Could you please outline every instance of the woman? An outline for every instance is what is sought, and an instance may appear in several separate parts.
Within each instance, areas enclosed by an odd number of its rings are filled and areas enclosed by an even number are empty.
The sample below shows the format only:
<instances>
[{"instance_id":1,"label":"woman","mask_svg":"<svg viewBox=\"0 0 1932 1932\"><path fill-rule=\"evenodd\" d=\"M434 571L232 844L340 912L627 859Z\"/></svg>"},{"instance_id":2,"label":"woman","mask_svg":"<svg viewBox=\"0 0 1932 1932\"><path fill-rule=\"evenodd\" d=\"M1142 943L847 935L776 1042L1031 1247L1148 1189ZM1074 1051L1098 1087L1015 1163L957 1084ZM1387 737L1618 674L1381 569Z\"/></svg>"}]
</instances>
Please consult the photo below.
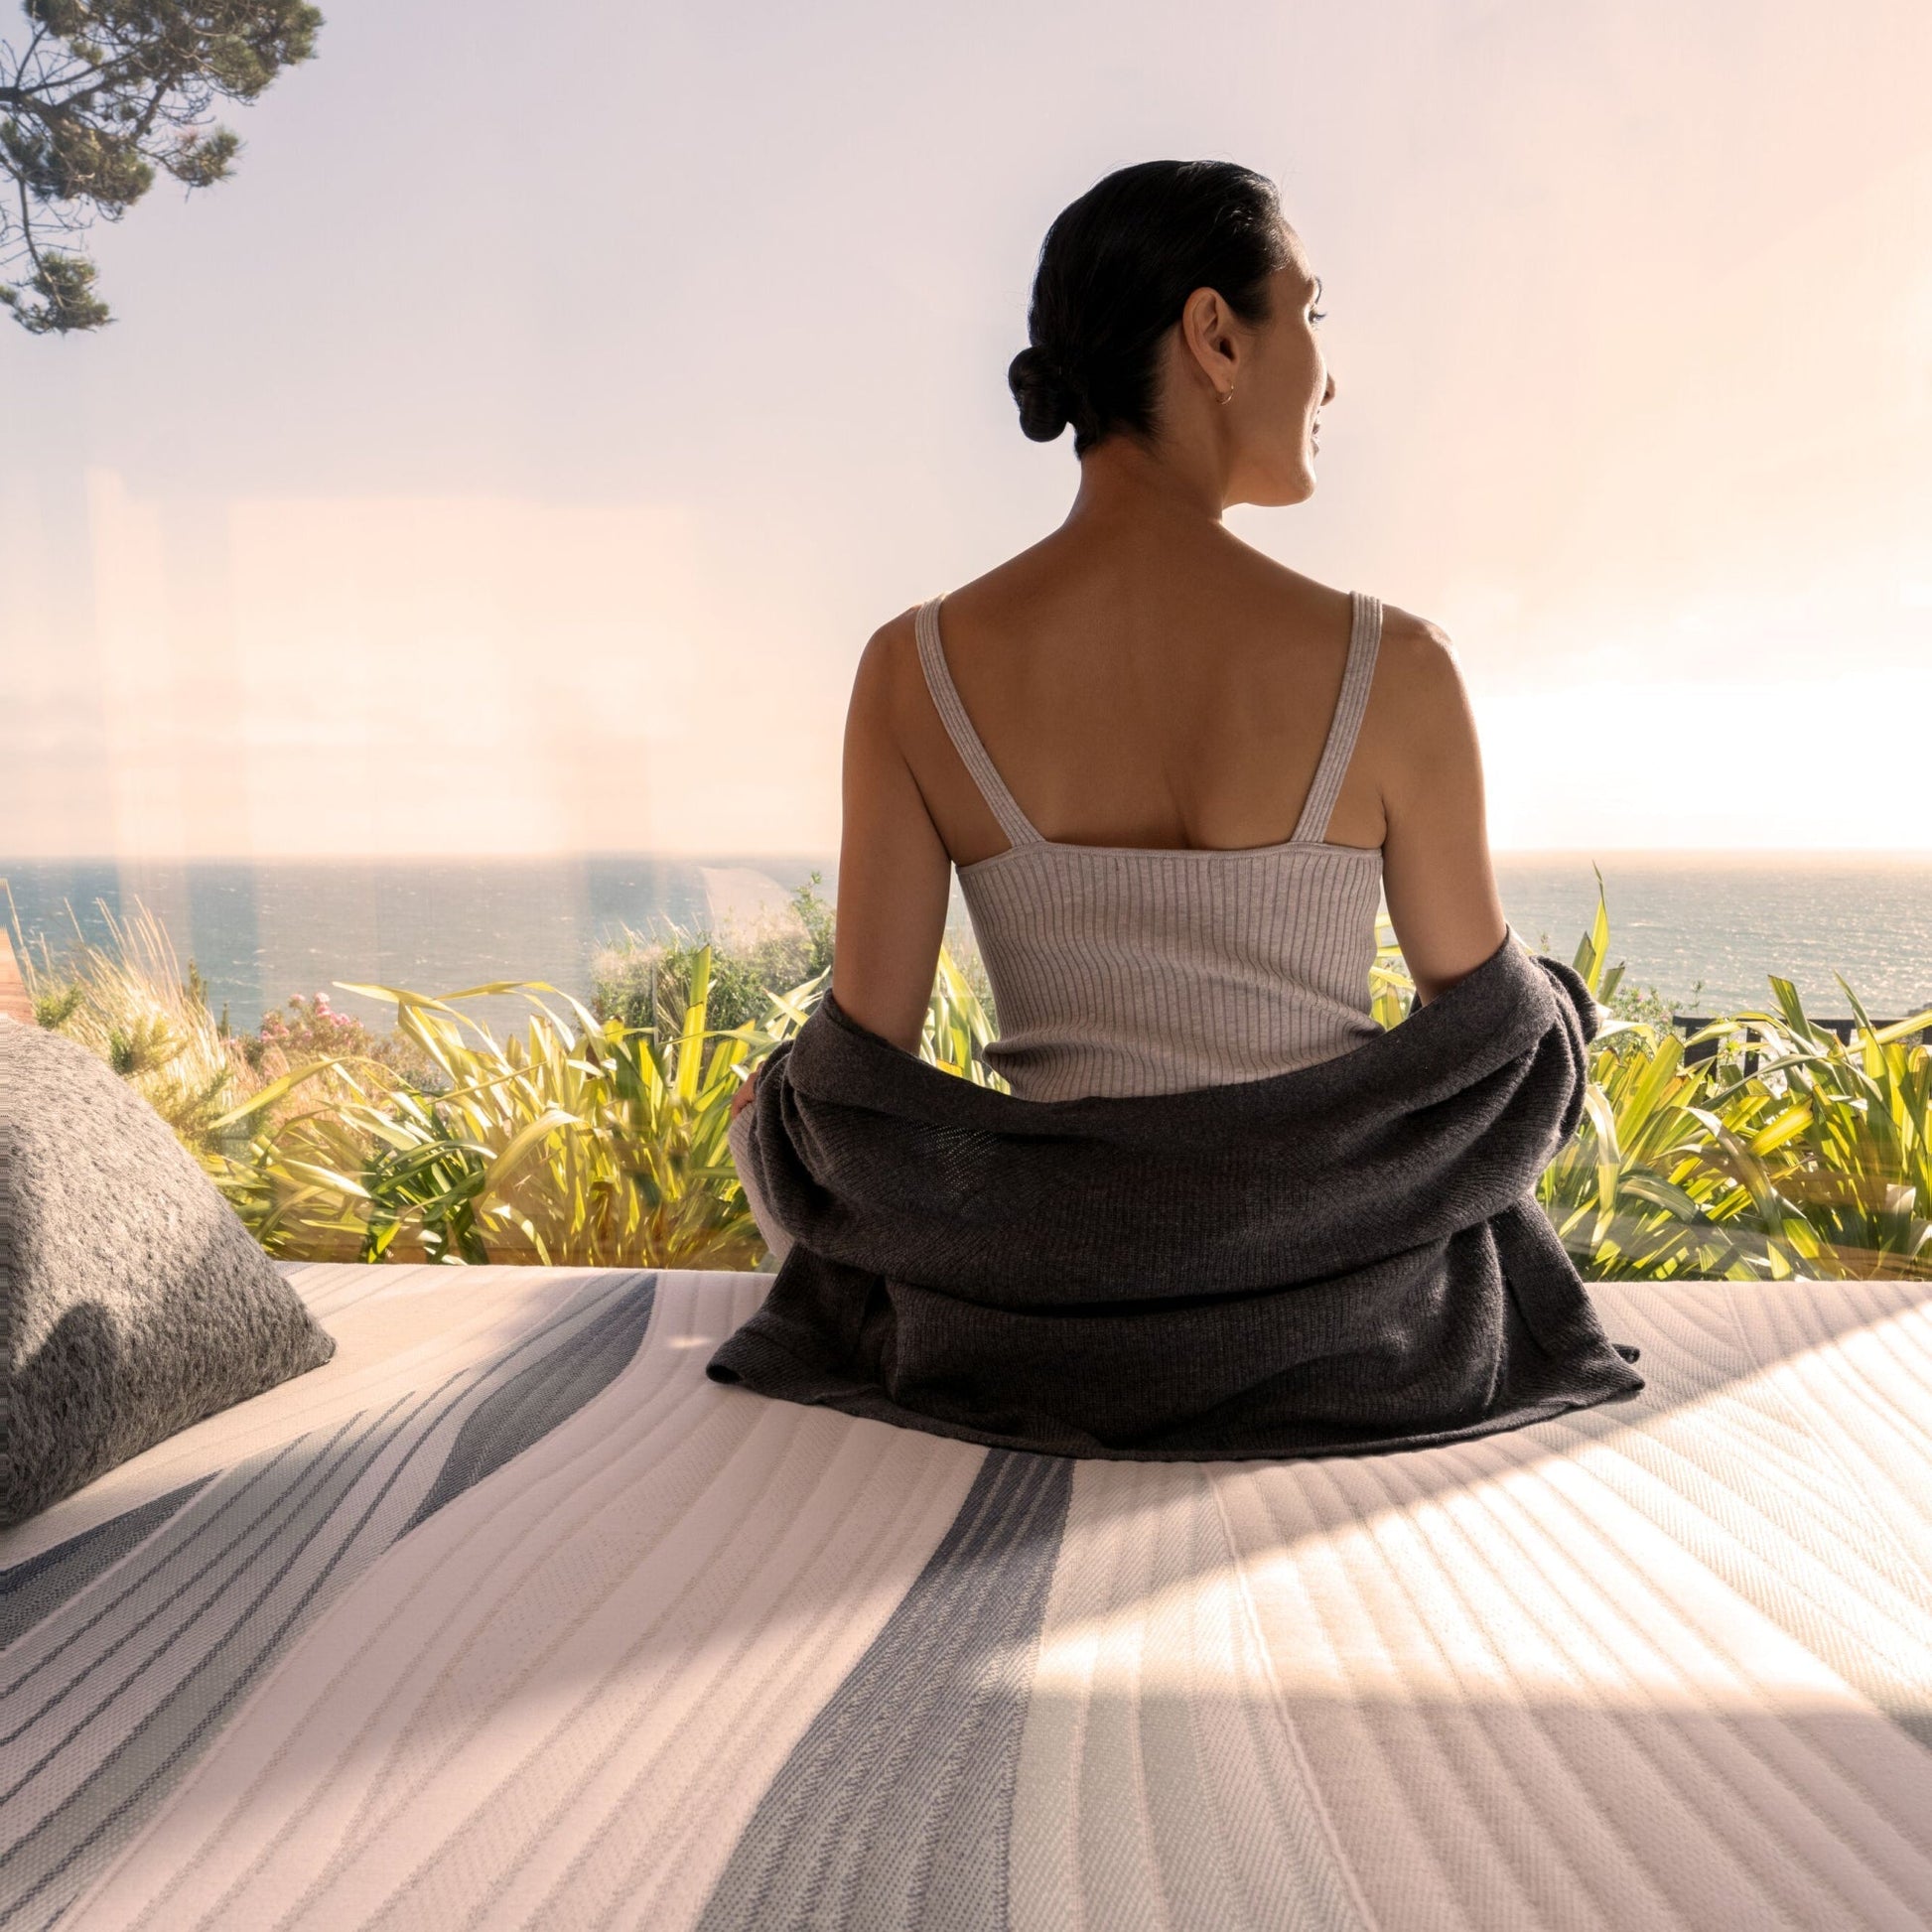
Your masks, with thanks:
<instances>
[{"instance_id":1,"label":"woman","mask_svg":"<svg viewBox=\"0 0 1932 1932\"><path fill-rule=\"evenodd\" d=\"M1495 953L1507 933L1487 851L1477 737L1448 636L1430 621L1314 581L1243 543L1222 521L1230 504L1298 504L1313 494L1320 412L1337 392L1319 342L1321 286L1268 180L1233 163L1155 161L1109 174L1054 219L1040 253L1024 348L1007 372L1026 435L1046 442L1071 425L1080 485L1063 523L1013 559L880 627L862 653L847 719L834 996L863 1027L917 1052L956 866L1002 1025L986 1058L1027 1099L1166 1092L1278 1073L1348 1051L1375 1033L1368 980L1382 897L1422 1000L1432 1000ZM791 1240L758 1193L744 1153L751 1079L733 1100L732 1152L767 1245L781 1261Z\"/></svg>"}]
</instances>

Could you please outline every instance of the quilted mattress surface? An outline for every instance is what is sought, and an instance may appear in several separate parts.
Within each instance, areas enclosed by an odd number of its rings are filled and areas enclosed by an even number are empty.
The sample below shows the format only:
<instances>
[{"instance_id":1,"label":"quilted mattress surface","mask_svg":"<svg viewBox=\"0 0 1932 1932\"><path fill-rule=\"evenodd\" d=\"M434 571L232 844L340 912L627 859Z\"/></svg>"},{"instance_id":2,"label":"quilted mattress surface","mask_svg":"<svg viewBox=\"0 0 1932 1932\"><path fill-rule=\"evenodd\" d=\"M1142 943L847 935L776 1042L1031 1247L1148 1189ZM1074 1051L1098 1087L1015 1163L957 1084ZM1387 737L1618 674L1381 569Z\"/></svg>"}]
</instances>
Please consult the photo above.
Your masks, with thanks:
<instances>
[{"instance_id":1,"label":"quilted mattress surface","mask_svg":"<svg viewBox=\"0 0 1932 1932\"><path fill-rule=\"evenodd\" d=\"M0 1927L303 1928L887 1928L1238 1932L1238 1928L1921 1928L1932 1923L1932 1285L1687 1285L1594 1290L1608 1332L1642 1346L1643 1396L1477 1443L1377 1457L1192 1464L1078 1461L980 1448L714 1385L702 1364L770 1286L758 1274L289 1266L289 1276L341 1344L329 1365L180 1434L0 1540Z\"/></svg>"}]
</instances>

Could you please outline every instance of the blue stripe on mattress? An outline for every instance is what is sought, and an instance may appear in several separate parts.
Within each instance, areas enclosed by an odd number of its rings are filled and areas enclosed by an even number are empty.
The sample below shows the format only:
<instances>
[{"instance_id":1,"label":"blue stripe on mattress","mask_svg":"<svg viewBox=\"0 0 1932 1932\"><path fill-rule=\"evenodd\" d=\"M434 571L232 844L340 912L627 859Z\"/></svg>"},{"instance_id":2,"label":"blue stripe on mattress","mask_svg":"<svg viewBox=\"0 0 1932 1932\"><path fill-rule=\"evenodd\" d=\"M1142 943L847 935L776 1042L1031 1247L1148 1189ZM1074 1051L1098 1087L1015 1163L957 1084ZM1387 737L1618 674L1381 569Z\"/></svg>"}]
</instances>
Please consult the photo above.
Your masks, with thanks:
<instances>
[{"instance_id":1,"label":"blue stripe on mattress","mask_svg":"<svg viewBox=\"0 0 1932 1932\"><path fill-rule=\"evenodd\" d=\"M410 1517L403 1534L522 1451L603 1391L634 1356L648 1325L654 1298L655 1275L643 1279L642 1291L614 1296L606 1309L562 1345L545 1352L482 1403L465 1423L434 1484Z\"/></svg>"},{"instance_id":2,"label":"blue stripe on mattress","mask_svg":"<svg viewBox=\"0 0 1932 1932\"><path fill-rule=\"evenodd\" d=\"M0 1654L126 1555L213 1478L205 1474L0 1573Z\"/></svg>"},{"instance_id":3,"label":"blue stripe on mattress","mask_svg":"<svg viewBox=\"0 0 1932 1932\"><path fill-rule=\"evenodd\" d=\"M697 1932L776 1932L777 1927L892 1926L930 1932L982 1932L1007 1925L1008 1850L1018 1757L1035 1649L1067 1514L1074 1464L1070 1459L992 1449L946 1535L867 1652L815 1718L765 1792L707 1900Z\"/></svg>"}]
</instances>

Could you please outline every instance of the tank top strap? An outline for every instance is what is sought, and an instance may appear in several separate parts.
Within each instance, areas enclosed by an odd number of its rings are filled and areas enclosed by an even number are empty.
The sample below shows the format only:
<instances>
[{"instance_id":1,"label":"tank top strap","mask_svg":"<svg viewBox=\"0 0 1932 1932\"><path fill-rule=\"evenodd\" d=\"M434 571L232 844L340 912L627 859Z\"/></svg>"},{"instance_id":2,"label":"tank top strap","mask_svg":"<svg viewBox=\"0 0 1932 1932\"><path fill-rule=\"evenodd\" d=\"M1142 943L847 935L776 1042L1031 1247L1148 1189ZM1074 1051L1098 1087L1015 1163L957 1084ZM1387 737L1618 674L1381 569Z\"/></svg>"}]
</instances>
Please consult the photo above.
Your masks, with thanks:
<instances>
[{"instance_id":1,"label":"tank top strap","mask_svg":"<svg viewBox=\"0 0 1932 1932\"><path fill-rule=\"evenodd\" d=\"M1044 841L1018 805L994 765L967 713L951 677L942 648L937 618L943 592L920 603L915 616L915 635L926 684L947 732L985 800L1014 847Z\"/></svg>"},{"instance_id":2,"label":"tank top strap","mask_svg":"<svg viewBox=\"0 0 1932 1932\"><path fill-rule=\"evenodd\" d=\"M1328 822L1345 776L1368 700L1381 636L1382 607L1379 599L1363 592L1351 592L1351 636L1342 683L1323 752L1291 842L1323 842Z\"/></svg>"}]
</instances>

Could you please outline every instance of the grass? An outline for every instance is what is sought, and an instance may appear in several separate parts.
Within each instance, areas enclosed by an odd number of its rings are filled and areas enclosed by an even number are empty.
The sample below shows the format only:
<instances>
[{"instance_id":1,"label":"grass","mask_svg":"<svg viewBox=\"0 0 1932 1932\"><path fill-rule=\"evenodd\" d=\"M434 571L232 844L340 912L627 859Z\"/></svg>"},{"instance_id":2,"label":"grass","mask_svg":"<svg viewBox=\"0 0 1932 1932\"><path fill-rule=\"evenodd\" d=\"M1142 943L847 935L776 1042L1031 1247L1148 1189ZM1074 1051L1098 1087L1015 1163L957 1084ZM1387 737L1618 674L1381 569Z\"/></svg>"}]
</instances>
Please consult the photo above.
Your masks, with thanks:
<instances>
[{"instance_id":1,"label":"grass","mask_svg":"<svg viewBox=\"0 0 1932 1932\"><path fill-rule=\"evenodd\" d=\"M239 1087L251 1084L249 1072L216 1028L194 968L184 977L166 930L150 911L140 907L123 920L103 905L108 935L105 944L85 941L76 920L74 942L58 962L45 937L20 953L22 975L39 1024L76 1038L128 1080L192 1149L205 1154L214 1142L213 1124Z\"/></svg>"}]
</instances>

